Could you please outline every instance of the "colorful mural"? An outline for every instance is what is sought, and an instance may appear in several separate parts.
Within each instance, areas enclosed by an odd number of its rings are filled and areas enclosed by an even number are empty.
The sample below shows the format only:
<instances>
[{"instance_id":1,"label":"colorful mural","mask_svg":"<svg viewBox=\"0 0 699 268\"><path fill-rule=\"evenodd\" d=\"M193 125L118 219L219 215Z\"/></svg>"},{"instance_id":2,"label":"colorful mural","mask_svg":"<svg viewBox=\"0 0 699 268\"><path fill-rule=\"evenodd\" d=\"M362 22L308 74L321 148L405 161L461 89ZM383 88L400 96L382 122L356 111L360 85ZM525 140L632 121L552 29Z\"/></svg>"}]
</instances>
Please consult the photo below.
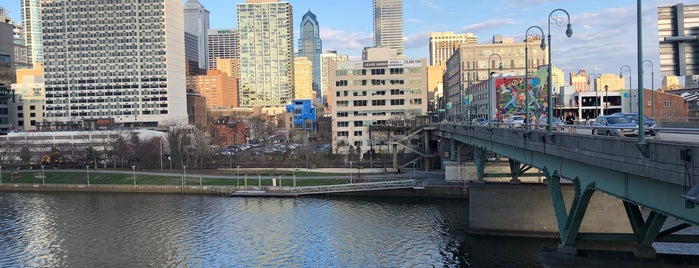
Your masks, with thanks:
<instances>
[{"instance_id":1,"label":"colorful mural","mask_svg":"<svg viewBox=\"0 0 699 268\"><path fill-rule=\"evenodd\" d=\"M502 119L508 114L514 113L517 114L524 114L528 108L531 113L537 115L546 110L547 94L547 69L541 69L531 75L529 85L529 103L525 105L526 99L524 84L524 77L504 78L498 78L495 82L497 101L496 105L497 111L497 118Z\"/></svg>"}]
</instances>

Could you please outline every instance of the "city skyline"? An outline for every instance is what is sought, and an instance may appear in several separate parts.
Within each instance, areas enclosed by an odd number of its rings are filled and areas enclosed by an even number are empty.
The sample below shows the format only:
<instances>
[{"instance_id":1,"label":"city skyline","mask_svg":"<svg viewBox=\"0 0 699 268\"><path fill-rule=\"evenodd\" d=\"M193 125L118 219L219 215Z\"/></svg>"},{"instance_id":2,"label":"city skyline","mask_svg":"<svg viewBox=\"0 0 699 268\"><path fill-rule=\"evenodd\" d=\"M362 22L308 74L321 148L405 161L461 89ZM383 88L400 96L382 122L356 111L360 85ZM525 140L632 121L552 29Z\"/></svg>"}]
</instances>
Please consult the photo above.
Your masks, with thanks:
<instances>
[{"instance_id":1,"label":"city skyline","mask_svg":"<svg viewBox=\"0 0 699 268\"><path fill-rule=\"evenodd\" d=\"M478 43L489 43L493 35L501 34L519 41L523 40L525 30L532 25L538 25L547 31L547 18L552 9L563 8L570 13L574 33L572 38L565 38L565 29L552 25L551 30L553 43L552 62L566 73L574 73L583 68L589 73L618 73L623 64L633 66L632 71L636 78L636 1L590 1L586 2L551 0L531 0L527 1L499 0L488 2L470 2L454 0L405 0L404 5L404 45L406 58L429 58L429 32L451 31L458 33L470 32L479 37ZM304 13L310 10L318 17L323 50L336 50L340 53L349 55L351 60L360 59L362 48L373 45L373 6L371 0L359 1L338 1L329 6L308 0L291 0L295 21L300 21ZM644 58L654 62L655 81L660 81L658 47L657 6L668 6L684 2L677 0L643 1L643 40ZM199 0L211 13L211 28L237 28L235 4L246 1L208 0ZM20 0L2 4L15 20L21 20ZM644 75L644 86L650 87L650 75ZM298 24L294 23L294 36L299 36Z\"/></svg>"}]
</instances>

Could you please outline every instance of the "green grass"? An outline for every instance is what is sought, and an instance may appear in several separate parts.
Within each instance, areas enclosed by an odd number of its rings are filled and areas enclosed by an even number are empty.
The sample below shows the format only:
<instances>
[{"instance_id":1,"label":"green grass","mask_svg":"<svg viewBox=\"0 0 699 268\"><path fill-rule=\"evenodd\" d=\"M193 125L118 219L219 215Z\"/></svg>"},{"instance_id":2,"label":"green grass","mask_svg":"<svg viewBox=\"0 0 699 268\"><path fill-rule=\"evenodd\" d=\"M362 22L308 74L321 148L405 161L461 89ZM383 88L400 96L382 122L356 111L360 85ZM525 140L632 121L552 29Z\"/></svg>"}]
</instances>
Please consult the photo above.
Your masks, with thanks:
<instances>
[{"instance_id":1,"label":"green grass","mask_svg":"<svg viewBox=\"0 0 699 268\"><path fill-rule=\"evenodd\" d=\"M40 184L44 183L49 184L87 184L87 172L44 172L45 178L41 178L41 172L35 172L23 171L14 175L14 181L11 180L9 173L2 173L2 183L19 183ZM115 174L111 173L89 172L90 185L96 185L100 184L109 185L132 185L134 180L132 174ZM181 176L153 175L140 175L136 174L136 185L182 185ZM245 186L245 175L241 175L239 181L237 178L227 179L202 177L198 178L189 177L187 180L187 185L212 185L231 186L236 185ZM311 186L341 184L348 183L348 179L296 179L296 186ZM264 178L258 181L258 175L253 176L247 175L247 186L256 186L260 184L263 186L272 186L272 179ZM282 186L291 186L293 182L290 176L283 176L281 183ZM281 184L277 177L277 185ZM308 176L301 174L297 174L297 176Z\"/></svg>"}]
</instances>

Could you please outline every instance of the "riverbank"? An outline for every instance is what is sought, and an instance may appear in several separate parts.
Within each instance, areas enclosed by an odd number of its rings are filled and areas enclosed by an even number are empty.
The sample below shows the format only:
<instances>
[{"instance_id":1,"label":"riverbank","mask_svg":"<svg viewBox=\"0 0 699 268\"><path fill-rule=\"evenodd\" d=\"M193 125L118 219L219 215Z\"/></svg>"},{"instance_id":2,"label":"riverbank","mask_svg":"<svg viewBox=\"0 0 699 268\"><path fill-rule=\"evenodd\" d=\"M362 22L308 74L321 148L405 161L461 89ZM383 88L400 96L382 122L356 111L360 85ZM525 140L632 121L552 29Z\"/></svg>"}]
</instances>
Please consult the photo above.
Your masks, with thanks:
<instances>
[{"instance_id":1,"label":"riverbank","mask_svg":"<svg viewBox=\"0 0 699 268\"><path fill-rule=\"evenodd\" d=\"M39 184L17 183L4 183L0 185L0 191L31 192L110 192L133 193L160 193L183 194L201 194L223 196L229 196L239 188L235 186L203 185L190 185L183 187L180 185L127 185L93 184L89 185L83 184ZM324 194L324 195L347 196L370 196L393 197L412 197L435 198L445 198L468 199L468 187L464 186L442 185L428 185L428 186L412 189L403 189L372 191L355 192ZM258 192L253 196L262 197L297 197L293 195L280 195L274 191L274 187L261 187L258 191L266 191L262 193Z\"/></svg>"}]
</instances>

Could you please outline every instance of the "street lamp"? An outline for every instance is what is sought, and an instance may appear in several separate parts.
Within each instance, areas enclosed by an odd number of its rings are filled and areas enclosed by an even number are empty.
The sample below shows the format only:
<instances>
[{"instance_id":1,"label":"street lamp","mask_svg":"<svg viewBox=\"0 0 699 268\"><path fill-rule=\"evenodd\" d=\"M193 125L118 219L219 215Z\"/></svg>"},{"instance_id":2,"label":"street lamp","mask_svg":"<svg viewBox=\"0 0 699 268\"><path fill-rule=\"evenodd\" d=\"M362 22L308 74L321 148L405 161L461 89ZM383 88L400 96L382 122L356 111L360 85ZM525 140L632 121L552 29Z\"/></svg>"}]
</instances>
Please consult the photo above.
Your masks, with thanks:
<instances>
[{"instance_id":1,"label":"street lamp","mask_svg":"<svg viewBox=\"0 0 699 268\"><path fill-rule=\"evenodd\" d=\"M499 59L499 70L502 71L503 69L502 61L502 57L498 54L491 54L488 59L488 95L487 93L488 99L488 117L487 115L488 123L488 127L492 126L491 125L492 118L493 114L492 107L492 84L491 77L492 79L491 68L491 58L496 55Z\"/></svg>"},{"instance_id":2,"label":"street lamp","mask_svg":"<svg viewBox=\"0 0 699 268\"><path fill-rule=\"evenodd\" d=\"M87 182L88 187L90 184L89 178L90 180L89 173L89 166L86 166Z\"/></svg>"},{"instance_id":3,"label":"street lamp","mask_svg":"<svg viewBox=\"0 0 699 268\"><path fill-rule=\"evenodd\" d=\"M598 105L598 96L597 85L596 80L593 85L593 86L595 93L595 111L592 115L596 118L598 115L599 106ZM600 77L600 76L599 72L598 74L590 74L588 77L588 85L590 85L592 80L592 77L596 78L595 79Z\"/></svg>"},{"instance_id":4,"label":"street lamp","mask_svg":"<svg viewBox=\"0 0 699 268\"><path fill-rule=\"evenodd\" d=\"M538 36L538 33L534 33L531 37L539 37L541 40L540 48L545 51L546 45L544 37L544 33L542 28L538 26L530 26L525 33L525 80L525 111L526 115L525 124L525 132L530 132L530 125L529 106L530 102L529 97L529 84L530 86L528 75L529 60L528 57L528 42L530 34L529 31L534 28L538 29L541 33L541 36Z\"/></svg>"},{"instance_id":5,"label":"street lamp","mask_svg":"<svg viewBox=\"0 0 699 268\"><path fill-rule=\"evenodd\" d=\"M186 187L186 167L188 166L184 165L182 166L183 168L183 173L182 182L182 186L183 188Z\"/></svg>"},{"instance_id":6,"label":"street lamp","mask_svg":"<svg viewBox=\"0 0 699 268\"><path fill-rule=\"evenodd\" d=\"M619 77L623 79L623 75L622 74L625 70L628 71L629 75L629 87L628 91L629 97L628 95L629 101L629 112L632 112L632 100L631 96L632 96L631 90L632 86L631 67L628 65L624 65L620 67Z\"/></svg>"},{"instance_id":7,"label":"street lamp","mask_svg":"<svg viewBox=\"0 0 699 268\"><path fill-rule=\"evenodd\" d=\"M607 110L608 108L609 99L608 98L608 85L606 85L604 86L605 92L605 110ZM603 114L607 114L605 113L607 112L603 111Z\"/></svg>"},{"instance_id":8,"label":"street lamp","mask_svg":"<svg viewBox=\"0 0 699 268\"><path fill-rule=\"evenodd\" d=\"M136 166L134 165L130 166L132 167L133 173L133 185L136 186L136 175L135 170Z\"/></svg>"},{"instance_id":9,"label":"street lamp","mask_svg":"<svg viewBox=\"0 0 699 268\"><path fill-rule=\"evenodd\" d=\"M240 186L239 181L240 183L240 179L239 164L237 167L237 187L238 187Z\"/></svg>"},{"instance_id":10,"label":"street lamp","mask_svg":"<svg viewBox=\"0 0 699 268\"><path fill-rule=\"evenodd\" d=\"M44 165L41 165L42 173L42 184L45 184L45 178L44 169Z\"/></svg>"},{"instance_id":11,"label":"street lamp","mask_svg":"<svg viewBox=\"0 0 699 268\"><path fill-rule=\"evenodd\" d=\"M548 107L547 126L547 135L553 135L553 113L552 96L553 92L552 87L552 71L551 52L552 50L550 29L551 27L552 15L558 11L562 11L567 16L566 36L571 37L573 33L572 28L570 21L570 15L566 10L562 9L555 9L549 14L548 19L548 34L547 36L549 48L548 53L548 61L547 102ZM561 26L564 22L562 17L554 17L553 19L555 24Z\"/></svg>"},{"instance_id":12,"label":"street lamp","mask_svg":"<svg viewBox=\"0 0 699 268\"><path fill-rule=\"evenodd\" d=\"M655 105L654 98L654 90L655 92L654 85L654 65L652 61L648 60L644 60L643 62L644 68L647 62L649 67L650 65L651 71L651 118L654 118L654 103Z\"/></svg>"}]
</instances>

